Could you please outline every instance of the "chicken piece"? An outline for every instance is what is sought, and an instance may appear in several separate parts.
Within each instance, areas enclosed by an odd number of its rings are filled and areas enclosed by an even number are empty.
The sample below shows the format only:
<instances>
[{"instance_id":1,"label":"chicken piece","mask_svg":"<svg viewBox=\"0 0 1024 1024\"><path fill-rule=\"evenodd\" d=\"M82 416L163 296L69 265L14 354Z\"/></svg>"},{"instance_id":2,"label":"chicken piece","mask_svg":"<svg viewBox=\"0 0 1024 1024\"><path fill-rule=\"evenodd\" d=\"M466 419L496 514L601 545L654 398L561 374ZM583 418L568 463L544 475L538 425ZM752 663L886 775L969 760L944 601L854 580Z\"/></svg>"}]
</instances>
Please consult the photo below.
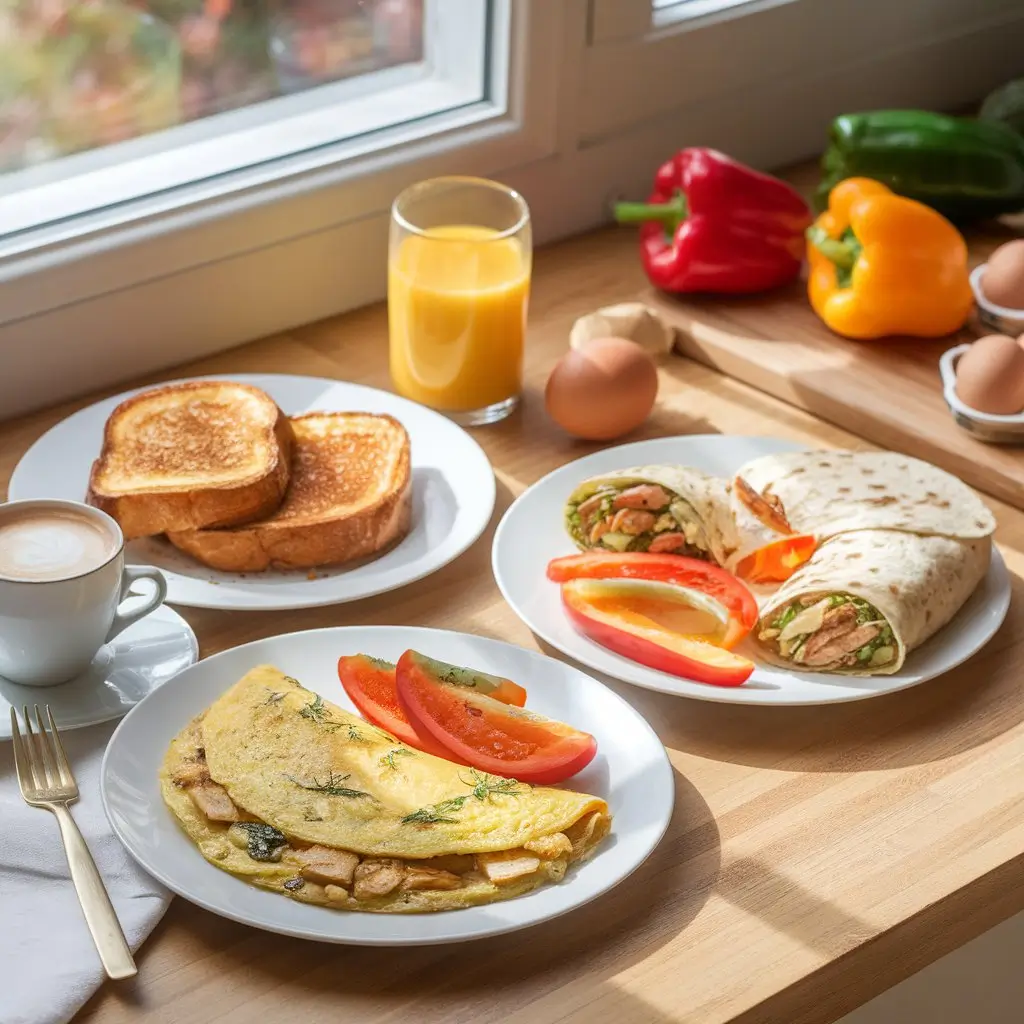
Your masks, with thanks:
<instances>
[{"instance_id":1,"label":"chicken piece","mask_svg":"<svg viewBox=\"0 0 1024 1024\"><path fill-rule=\"evenodd\" d=\"M641 484L629 488L621 492L615 497L612 506L615 510L624 509L655 510L664 508L669 505L671 499L668 493L659 485Z\"/></svg>"},{"instance_id":2,"label":"chicken piece","mask_svg":"<svg viewBox=\"0 0 1024 1024\"><path fill-rule=\"evenodd\" d=\"M563 857L569 857L572 853L572 843L564 833L559 832L527 841L523 848L545 860L553 860Z\"/></svg>"},{"instance_id":3,"label":"chicken piece","mask_svg":"<svg viewBox=\"0 0 1024 1024\"><path fill-rule=\"evenodd\" d=\"M327 899L332 902L336 902L343 903L348 901L349 897L349 893L347 889L333 884L327 884L324 891Z\"/></svg>"},{"instance_id":4,"label":"chicken piece","mask_svg":"<svg viewBox=\"0 0 1024 1024\"><path fill-rule=\"evenodd\" d=\"M521 849L496 853L477 854L478 867L490 881L499 886L512 883L534 874L539 870L541 862L538 856Z\"/></svg>"},{"instance_id":5,"label":"chicken piece","mask_svg":"<svg viewBox=\"0 0 1024 1024\"><path fill-rule=\"evenodd\" d=\"M389 894L401 885L407 871L402 861L395 859L368 859L359 864L355 871L353 893L357 899L365 899Z\"/></svg>"},{"instance_id":6,"label":"chicken piece","mask_svg":"<svg viewBox=\"0 0 1024 1024\"><path fill-rule=\"evenodd\" d=\"M330 884L347 887L352 885L354 874L359 863L359 856L351 852L319 845L315 845L304 850L295 850L291 857L299 863L301 876L307 880L321 884Z\"/></svg>"},{"instance_id":7,"label":"chicken piece","mask_svg":"<svg viewBox=\"0 0 1024 1024\"><path fill-rule=\"evenodd\" d=\"M775 495L758 492L741 477L735 477L733 489L738 499L757 520L774 532L788 535L794 532L787 518L781 500Z\"/></svg>"},{"instance_id":8,"label":"chicken piece","mask_svg":"<svg viewBox=\"0 0 1024 1024\"><path fill-rule=\"evenodd\" d=\"M653 529L657 517L653 513L629 509L622 509L615 514L611 521L611 531L637 536Z\"/></svg>"},{"instance_id":9,"label":"chicken piece","mask_svg":"<svg viewBox=\"0 0 1024 1024\"><path fill-rule=\"evenodd\" d=\"M857 613L853 605L847 604L830 610L824 616L820 629L807 640L799 655L799 659L802 663L819 665L827 663L815 660L822 649L831 645L834 640L856 629ZM849 648L843 647L844 652Z\"/></svg>"},{"instance_id":10,"label":"chicken piece","mask_svg":"<svg viewBox=\"0 0 1024 1024\"><path fill-rule=\"evenodd\" d=\"M440 890L446 891L462 888L463 881L458 875L447 871L413 866L408 866L401 884L402 891Z\"/></svg>"},{"instance_id":11,"label":"chicken piece","mask_svg":"<svg viewBox=\"0 0 1024 1024\"><path fill-rule=\"evenodd\" d=\"M199 810L211 821L234 822L239 821L239 812L231 800L226 790L218 784L209 781L200 785L188 787L187 792Z\"/></svg>"},{"instance_id":12,"label":"chicken piece","mask_svg":"<svg viewBox=\"0 0 1024 1024\"><path fill-rule=\"evenodd\" d=\"M831 642L819 647L805 656L804 663L811 667L820 667L844 660L844 655L851 655L880 634L882 628L876 624L869 623L835 637Z\"/></svg>"},{"instance_id":13,"label":"chicken piece","mask_svg":"<svg viewBox=\"0 0 1024 1024\"><path fill-rule=\"evenodd\" d=\"M582 522L586 522L600 509L601 505L610 492L604 491L595 494L580 504L576 510Z\"/></svg>"},{"instance_id":14,"label":"chicken piece","mask_svg":"<svg viewBox=\"0 0 1024 1024\"><path fill-rule=\"evenodd\" d=\"M684 533L674 532L658 534L651 542L648 548L649 553L669 553L681 550L686 545L686 539Z\"/></svg>"},{"instance_id":15,"label":"chicken piece","mask_svg":"<svg viewBox=\"0 0 1024 1024\"><path fill-rule=\"evenodd\" d=\"M193 786L199 786L212 780L205 761L184 762L174 773L172 779L175 785L181 788L187 788Z\"/></svg>"},{"instance_id":16,"label":"chicken piece","mask_svg":"<svg viewBox=\"0 0 1024 1024\"><path fill-rule=\"evenodd\" d=\"M440 870L446 872L463 875L476 870L476 860L473 854L450 854L427 859L421 862L417 866Z\"/></svg>"}]
</instances>

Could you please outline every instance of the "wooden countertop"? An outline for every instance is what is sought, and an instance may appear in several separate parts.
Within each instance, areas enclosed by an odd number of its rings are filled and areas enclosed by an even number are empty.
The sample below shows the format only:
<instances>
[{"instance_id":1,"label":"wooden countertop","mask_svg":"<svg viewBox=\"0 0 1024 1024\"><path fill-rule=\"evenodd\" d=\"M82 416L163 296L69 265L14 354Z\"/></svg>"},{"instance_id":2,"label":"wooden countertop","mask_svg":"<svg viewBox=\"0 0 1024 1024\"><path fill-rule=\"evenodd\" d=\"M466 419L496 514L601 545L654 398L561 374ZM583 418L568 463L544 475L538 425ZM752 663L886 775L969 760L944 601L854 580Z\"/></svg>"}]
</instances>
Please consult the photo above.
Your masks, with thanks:
<instances>
[{"instance_id":1,"label":"wooden countertop","mask_svg":"<svg viewBox=\"0 0 1024 1024\"><path fill-rule=\"evenodd\" d=\"M261 932L218 918L178 898L140 953L137 984L98 993L76 1020L93 1024L251 1024L255 1021L327 1024L386 1021L627 1024L826 1023L1024 907L1024 584L1024 513L992 502L1000 523L997 539L1016 578L1009 619L992 643L967 665L941 679L885 698L822 708L747 708L702 703L622 686L619 691L645 715L668 748L676 773L676 810L669 833L645 866L611 893L568 916L529 931L461 946L395 950L320 945ZM468 630L535 648L536 640L503 603L490 573L490 544L496 522L515 496L543 474L595 447L569 441L544 417L542 386L576 316L598 305L629 299L645 288L630 233L606 231L541 251L536 264L525 407L506 423L475 431L498 472L498 506L490 530L468 553L428 580L359 604L273 614L184 610L206 654L276 633L335 624L404 623ZM821 446L864 446L857 438L695 363L674 357L663 369L659 406L642 436L713 432L773 435ZM387 386L385 311L376 307L252 344L170 373L297 372ZM0 426L0 481L5 481L25 448L73 405Z\"/></svg>"}]
</instances>

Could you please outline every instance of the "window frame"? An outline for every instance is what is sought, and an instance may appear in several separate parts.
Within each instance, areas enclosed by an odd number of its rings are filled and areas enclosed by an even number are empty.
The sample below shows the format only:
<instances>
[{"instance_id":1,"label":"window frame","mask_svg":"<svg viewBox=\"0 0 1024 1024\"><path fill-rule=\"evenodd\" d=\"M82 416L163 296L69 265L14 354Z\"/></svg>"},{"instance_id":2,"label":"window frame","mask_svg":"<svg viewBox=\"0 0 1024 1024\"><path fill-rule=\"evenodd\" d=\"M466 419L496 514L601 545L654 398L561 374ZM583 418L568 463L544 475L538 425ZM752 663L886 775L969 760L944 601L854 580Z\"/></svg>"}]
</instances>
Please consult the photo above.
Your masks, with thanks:
<instances>
[{"instance_id":1,"label":"window frame","mask_svg":"<svg viewBox=\"0 0 1024 1024\"><path fill-rule=\"evenodd\" d=\"M772 168L819 152L829 118L846 110L892 105L956 109L1020 72L1018 39L1024 28L1024 7L1007 0L763 0L661 25L647 0L497 0L495 32L505 32L510 45L498 48L492 72L509 87L502 106L489 102L361 141L342 162L307 168L287 179L253 183L228 194L197 194L189 207L153 208L128 224L98 226L91 234L0 260L0 418L367 304L385 295L388 209L403 186L438 173L466 173L497 177L522 191L530 204L538 244L606 224L613 199L646 194L656 164L684 145L712 145L756 166ZM757 64L709 60L701 54L728 52L735 40ZM817 32L813 55L801 39Z\"/></svg>"}]
</instances>

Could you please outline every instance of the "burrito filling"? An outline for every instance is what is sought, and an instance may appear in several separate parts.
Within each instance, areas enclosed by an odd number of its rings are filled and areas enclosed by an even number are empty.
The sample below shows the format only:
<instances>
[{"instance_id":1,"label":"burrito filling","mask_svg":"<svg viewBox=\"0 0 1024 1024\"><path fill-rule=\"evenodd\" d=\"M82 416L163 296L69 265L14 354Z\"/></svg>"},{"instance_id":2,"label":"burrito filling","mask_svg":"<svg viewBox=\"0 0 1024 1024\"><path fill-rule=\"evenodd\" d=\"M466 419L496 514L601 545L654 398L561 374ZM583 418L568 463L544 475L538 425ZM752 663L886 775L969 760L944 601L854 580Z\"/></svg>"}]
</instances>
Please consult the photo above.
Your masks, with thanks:
<instances>
[{"instance_id":1,"label":"burrito filling","mask_svg":"<svg viewBox=\"0 0 1024 1024\"><path fill-rule=\"evenodd\" d=\"M780 609L768 626L761 631L760 640L773 645L780 656L803 666L825 670L848 668L881 668L896 660L898 649L892 628L882 615L867 601L847 594L801 597Z\"/></svg>"},{"instance_id":2,"label":"burrito filling","mask_svg":"<svg viewBox=\"0 0 1024 1024\"><path fill-rule=\"evenodd\" d=\"M658 484L637 484L621 489L610 486L603 487L577 504L569 511L568 524L571 534L581 547L613 550L618 552L635 551L658 553L673 553L706 560L710 558L704 531L696 521L697 514L687 501L671 494Z\"/></svg>"}]
</instances>

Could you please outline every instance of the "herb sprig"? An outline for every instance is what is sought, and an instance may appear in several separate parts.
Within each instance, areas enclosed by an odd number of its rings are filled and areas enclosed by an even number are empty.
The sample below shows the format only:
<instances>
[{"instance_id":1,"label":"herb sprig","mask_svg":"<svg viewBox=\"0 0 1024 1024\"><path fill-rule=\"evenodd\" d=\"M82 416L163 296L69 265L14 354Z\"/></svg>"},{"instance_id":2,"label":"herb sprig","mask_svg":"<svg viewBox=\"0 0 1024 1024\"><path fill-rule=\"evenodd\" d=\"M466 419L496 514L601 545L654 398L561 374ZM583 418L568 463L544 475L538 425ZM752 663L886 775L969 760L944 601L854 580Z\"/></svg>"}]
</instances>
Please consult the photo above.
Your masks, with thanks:
<instances>
[{"instance_id":1,"label":"herb sprig","mask_svg":"<svg viewBox=\"0 0 1024 1024\"><path fill-rule=\"evenodd\" d=\"M395 761L396 757L403 757L414 756L412 751L403 747L399 747L392 750L387 754L381 757L378 763L383 767L387 767L394 771L398 771L398 766Z\"/></svg>"},{"instance_id":2,"label":"herb sprig","mask_svg":"<svg viewBox=\"0 0 1024 1024\"><path fill-rule=\"evenodd\" d=\"M343 784L350 778L350 774L340 775L330 772L325 782L321 782L314 777L308 782L304 782L293 776L287 774L283 776L304 790L312 791L332 796L356 798L373 798L368 792L357 790Z\"/></svg>"},{"instance_id":3,"label":"herb sprig","mask_svg":"<svg viewBox=\"0 0 1024 1024\"><path fill-rule=\"evenodd\" d=\"M327 711L322 697L318 693L311 702L305 705L300 709L299 714L306 719L322 724L325 722Z\"/></svg>"},{"instance_id":4,"label":"herb sprig","mask_svg":"<svg viewBox=\"0 0 1024 1024\"><path fill-rule=\"evenodd\" d=\"M492 794L518 795L523 792L522 784L512 779L505 779L470 768L471 780L459 779L472 789L471 793L446 800L434 805L423 807L401 819L403 824L431 825L441 823L455 823L458 819L450 816L456 812L460 811L471 797L481 801L487 800Z\"/></svg>"},{"instance_id":5,"label":"herb sprig","mask_svg":"<svg viewBox=\"0 0 1024 1024\"><path fill-rule=\"evenodd\" d=\"M449 799L436 804L421 808L401 819L402 824L420 824L427 825L441 823L454 823L458 820L450 815L454 812L461 810L469 797L465 795Z\"/></svg>"}]
</instances>

